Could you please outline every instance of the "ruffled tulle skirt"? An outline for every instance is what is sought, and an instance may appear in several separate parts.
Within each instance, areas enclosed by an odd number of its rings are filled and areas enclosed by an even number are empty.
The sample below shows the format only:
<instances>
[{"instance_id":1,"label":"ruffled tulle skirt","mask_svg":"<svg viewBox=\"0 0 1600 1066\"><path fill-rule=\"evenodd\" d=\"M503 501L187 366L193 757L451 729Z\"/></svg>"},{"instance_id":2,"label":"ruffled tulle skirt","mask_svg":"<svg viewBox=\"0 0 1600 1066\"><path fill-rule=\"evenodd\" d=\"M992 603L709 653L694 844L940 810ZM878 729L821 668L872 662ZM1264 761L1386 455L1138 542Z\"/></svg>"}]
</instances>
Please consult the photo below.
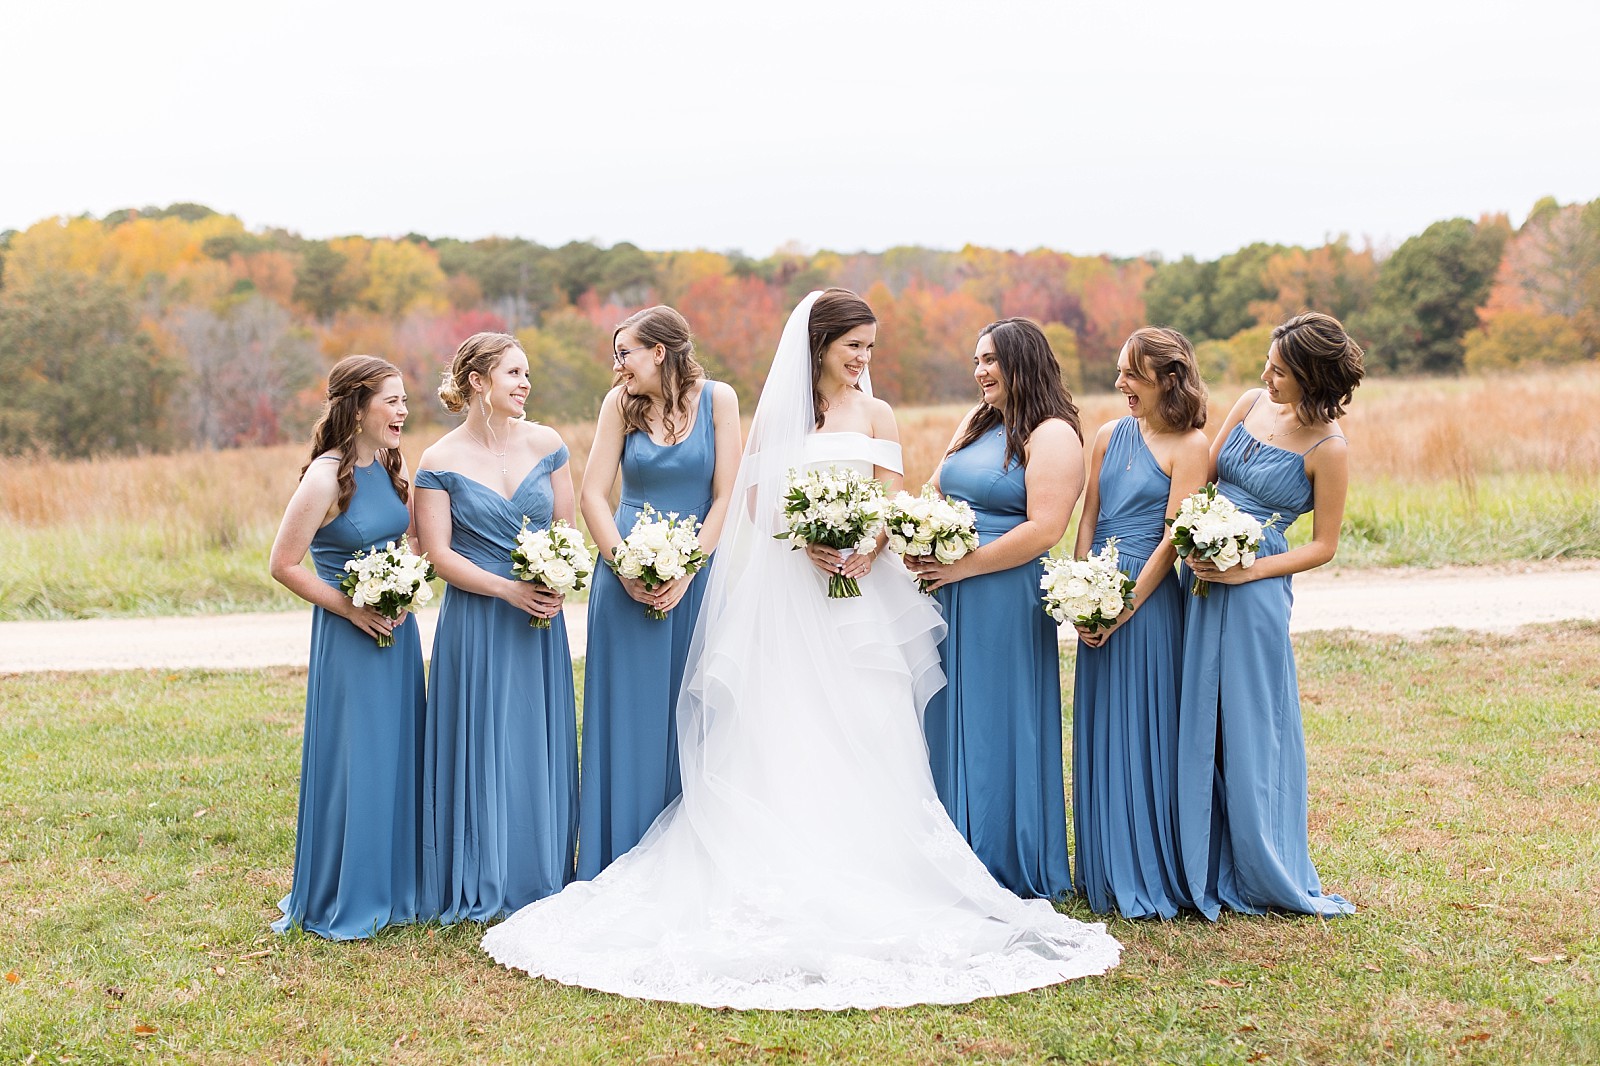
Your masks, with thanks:
<instances>
[{"instance_id":1,"label":"ruffled tulle skirt","mask_svg":"<svg viewBox=\"0 0 1600 1066\"><path fill-rule=\"evenodd\" d=\"M679 704L684 793L653 825L639 845L595 878L528 906L485 935L484 949L501 963L558 981L635 997L747 1009L835 1009L965 1002L1103 972L1117 963L1121 947L1100 926L1077 923L1040 901L1023 901L996 884L955 829L934 791L920 720L921 709L943 682L936 648L945 628L936 608L893 557L880 557L857 600L827 600L821 576L798 552L775 564L781 578L761 588L732 588L724 610L698 634L691 676Z\"/></svg>"}]
</instances>

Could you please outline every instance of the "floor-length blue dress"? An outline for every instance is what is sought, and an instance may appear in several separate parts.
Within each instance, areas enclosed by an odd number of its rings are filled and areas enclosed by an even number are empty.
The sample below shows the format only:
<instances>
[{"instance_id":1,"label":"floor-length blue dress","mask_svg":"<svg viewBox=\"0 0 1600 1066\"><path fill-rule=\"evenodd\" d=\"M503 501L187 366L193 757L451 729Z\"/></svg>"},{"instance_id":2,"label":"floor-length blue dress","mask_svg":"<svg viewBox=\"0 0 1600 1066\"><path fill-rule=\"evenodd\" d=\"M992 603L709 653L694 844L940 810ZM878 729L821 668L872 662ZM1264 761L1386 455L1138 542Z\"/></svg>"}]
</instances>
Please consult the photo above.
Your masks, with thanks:
<instances>
[{"instance_id":1,"label":"floor-length blue dress","mask_svg":"<svg viewBox=\"0 0 1600 1066\"><path fill-rule=\"evenodd\" d=\"M1199 911L1214 920L1222 906L1251 915L1276 910L1332 916L1354 912L1353 904L1336 895L1324 894L1309 854L1307 771L1296 668L1289 633L1292 587L1288 576L1258 580L1236 586L1212 583L1208 597L1188 597L1185 625L1178 751L1178 808L1181 862L1190 895ZM1240 423L1233 427L1217 459L1217 490L1263 522L1275 511L1282 517L1264 534L1258 559L1286 551L1283 529L1312 508L1313 492L1303 466L1306 453L1292 452L1258 440Z\"/></svg>"},{"instance_id":2,"label":"floor-length blue dress","mask_svg":"<svg viewBox=\"0 0 1600 1066\"><path fill-rule=\"evenodd\" d=\"M530 616L497 598L472 593L447 586L438 621L427 689L423 850L426 897L443 923L490 920L558 891L572 879L577 827L577 762L575 694L566 626L558 615L547 629L530 626ZM510 498L456 472L419 470L418 489L441 489L449 494L453 550L485 570L510 578L510 555L525 515L531 528L549 526L554 512L550 474L568 462L564 445L535 464Z\"/></svg>"},{"instance_id":3,"label":"floor-length blue dress","mask_svg":"<svg viewBox=\"0 0 1600 1066\"><path fill-rule=\"evenodd\" d=\"M1184 603L1176 571L1169 572L1101 648L1078 644L1073 709L1074 884L1096 913L1120 912L1124 917L1174 917L1180 908L1191 906L1178 866L1176 810L1176 753ZM1135 581L1163 539L1171 482L1146 444L1137 420L1129 415L1116 422L1098 472L1099 509L1091 550L1098 552L1115 536L1119 567Z\"/></svg>"},{"instance_id":4,"label":"floor-length blue dress","mask_svg":"<svg viewBox=\"0 0 1600 1066\"><path fill-rule=\"evenodd\" d=\"M1018 896L1060 900L1071 893L1064 793L1058 626L1040 607L1041 559L1016 567L955 582L936 590L949 629L939 651L949 683L926 706L924 725L936 789L951 818L996 880ZM997 427L943 461L938 480L945 495L971 504L981 544L991 542L1027 519L1025 469L1020 465L1005 466L1005 428Z\"/></svg>"},{"instance_id":5,"label":"floor-length blue dress","mask_svg":"<svg viewBox=\"0 0 1600 1066\"><path fill-rule=\"evenodd\" d=\"M628 596L609 566L596 567L589 603L583 714L578 878L590 879L638 842L652 822L681 791L675 709L692 634L708 576L699 573L665 620L649 619L644 606ZM620 465L622 485L615 521L619 532L626 538L647 503L664 517L672 512L704 520L712 503L716 455L712 395L713 381L703 384L694 423L686 437L674 445L659 445L641 430L626 433Z\"/></svg>"},{"instance_id":6,"label":"floor-length blue dress","mask_svg":"<svg viewBox=\"0 0 1600 1066\"><path fill-rule=\"evenodd\" d=\"M385 925L416 921L423 905L421 858L421 798L423 714L423 665L417 623L410 617L393 630L394 645L387 648L343 618L316 606L313 613L293 875L290 893L278 904L284 916L272 925L280 933L296 926L330 939L367 938ZM318 577L336 588L345 576L344 564L357 554L402 538L409 524L409 513L380 462L352 468L355 490L345 511L315 533L310 548Z\"/></svg>"}]
</instances>

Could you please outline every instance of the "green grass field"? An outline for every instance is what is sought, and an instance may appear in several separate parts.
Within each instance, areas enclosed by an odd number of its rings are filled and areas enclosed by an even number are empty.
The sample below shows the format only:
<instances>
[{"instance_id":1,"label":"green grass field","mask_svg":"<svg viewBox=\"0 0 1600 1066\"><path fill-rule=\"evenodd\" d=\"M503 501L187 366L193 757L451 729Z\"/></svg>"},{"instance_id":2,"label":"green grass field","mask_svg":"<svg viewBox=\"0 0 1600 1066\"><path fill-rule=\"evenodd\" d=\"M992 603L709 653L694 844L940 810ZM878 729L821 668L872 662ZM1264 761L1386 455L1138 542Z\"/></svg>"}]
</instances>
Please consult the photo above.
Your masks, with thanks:
<instances>
[{"instance_id":1,"label":"green grass field","mask_svg":"<svg viewBox=\"0 0 1600 1066\"><path fill-rule=\"evenodd\" d=\"M1568 624L1498 639L1447 633L1420 642L1326 634L1298 642L1311 766L1313 850L1326 884L1359 903L1354 919L1225 918L1222 922L1110 923L1127 950L1110 976L973 1005L841 1013L737 1013L632 1001L536 981L497 968L476 949L480 926L391 929L370 942L337 944L267 931L290 875L304 675L298 671L0 676L0 1062L755 1062L1588 1063L1600 1056L1600 625Z\"/></svg>"}]
</instances>

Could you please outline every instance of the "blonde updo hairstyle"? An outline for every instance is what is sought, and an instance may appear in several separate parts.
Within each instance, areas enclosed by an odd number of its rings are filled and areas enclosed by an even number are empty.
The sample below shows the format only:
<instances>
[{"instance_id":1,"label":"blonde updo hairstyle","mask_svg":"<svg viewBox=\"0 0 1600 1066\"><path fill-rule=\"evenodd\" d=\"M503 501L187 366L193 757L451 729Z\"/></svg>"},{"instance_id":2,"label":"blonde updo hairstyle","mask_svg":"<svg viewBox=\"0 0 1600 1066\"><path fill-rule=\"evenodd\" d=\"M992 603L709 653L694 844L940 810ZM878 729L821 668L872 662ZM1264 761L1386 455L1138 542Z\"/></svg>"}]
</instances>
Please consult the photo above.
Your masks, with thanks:
<instances>
[{"instance_id":1,"label":"blonde updo hairstyle","mask_svg":"<svg viewBox=\"0 0 1600 1066\"><path fill-rule=\"evenodd\" d=\"M522 350L516 338L510 334L494 332L480 332L469 337L461 343L449 369L445 371L442 382L437 391L443 405L450 413L459 414L465 412L475 393L469 377L475 372L485 380L485 387L489 375L499 364L508 350Z\"/></svg>"}]
</instances>

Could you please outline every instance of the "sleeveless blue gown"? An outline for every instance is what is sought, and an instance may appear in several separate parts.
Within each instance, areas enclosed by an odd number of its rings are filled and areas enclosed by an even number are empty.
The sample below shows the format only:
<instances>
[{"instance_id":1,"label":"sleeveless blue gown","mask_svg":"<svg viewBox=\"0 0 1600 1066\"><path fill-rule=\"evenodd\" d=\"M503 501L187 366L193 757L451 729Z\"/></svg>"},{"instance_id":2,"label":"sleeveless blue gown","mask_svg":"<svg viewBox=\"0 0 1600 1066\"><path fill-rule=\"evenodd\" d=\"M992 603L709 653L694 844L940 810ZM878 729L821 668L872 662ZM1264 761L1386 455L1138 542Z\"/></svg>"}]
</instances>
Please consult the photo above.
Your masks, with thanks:
<instances>
[{"instance_id":1,"label":"sleeveless blue gown","mask_svg":"<svg viewBox=\"0 0 1600 1066\"><path fill-rule=\"evenodd\" d=\"M567 632L560 615L545 630L529 625L529 616L501 600L447 587L438 620L427 690L423 848L425 897L442 923L490 920L557 892L572 879L577 827L577 763L575 695ZM510 578L510 555L525 515L533 527L548 526L554 514L550 474L568 462L567 448L561 446L536 464L509 498L455 471L418 471L417 487L449 492L453 549L486 571Z\"/></svg>"},{"instance_id":2,"label":"sleeveless blue gown","mask_svg":"<svg viewBox=\"0 0 1600 1066\"><path fill-rule=\"evenodd\" d=\"M1191 907L1178 866L1175 784L1184 596L1175 571L1168 573L1129 619L1101 648L1078 645L1073 712L1073 806L1075 837L1074 870L1076 888L1096 913L1120 912L1124 917L1174 917L1180 908ZM1135 580L1166 536L1165 521L1171 482L1147 446L1135 417L1121 418L1113 430L1099 470L1099 509L1091 550L1101 551L1109 537L1118 537L1119 567Z\"/></svg>"},{"instance_id":3,"label":"sleeveless blue gown","mask_svg":"<svg viewBox=\"0 0 1600 1066\"><path fill-rule=\"evenodd\" d=\"M1040 604L1041 559L1011 569L970 578L940 588L935 594L949 627L939 651L949 684L928 703L924 722L935 786L952 820L997 881L1022 898L1064 899L1072 890L1067 841L1063 767L1058 628ZM990 542L1026 520L1025 470L1019 465L1004 468L1005 434L1000 426L944 460L938 477L944 494L972 505L981 544Z\"/></svg>"},{"instance_id":4,"label":"sleeveless blue gown","mask_svg":"<svg viewBox=\"0 0 1600 1066\"><path fill-rule=\"evenodd\" d=\"M706 584L706 573L697 574L680 602L663 621L648 618L645 607L627 595L610 567L597 565L588 608L588 645L583 708L578 879L589 880L636 844L663 809L681 792L675 709L691 639ZM657 445L645 431L626 433L621 460L622 490L614 521L625 538L647 503L663 515L673 512L703 520L711 507L716 456L711 382L704 381L694 424L686 438L671 446Z\"/></svg>"},{"instance_id":5,"label":"sleeveless blue gown","mask_svg":"<svg viewBox=\"0 0 1600 1066\"><path fill-rule=\"evenodd\" d=\"M1185 621L1177 774L1180 854L1189 894L1202 914L1215 920L1222 906L1247 914L1283 911L1332 916L1353 913L1354 906L1337 895L1324 894L1309 854L1307 773L1296 668L1289 634L1292 588L1289 576L1233 586L1212 583L1209 598L1189 597ZM1257 440L1241 423L1232 428L1216 464L1218 490L1263 522L1275 511L1282 517L1263 537L1258 558L1285 552L1284 529L1313 506L1313 492L1304 470L1304 453L1291 452Z\"/></svg>"},{"instance_id":6,"label":"sleeveless blue gown","mask_svg":"<svg viewBox=\"0 0 1600 1066\"><path fill-rule=\"evenodd\" d=\"M421 910L421 798L423 715L423 663L416 621L410 617L393 631L394 646L385 648L346 620L317 606L313 609L302 764L292 884L273 929L281 933L297 927L330 939L363 939L386 925L416 921ZM343 564L355 554L398 539L408 530L409 513L381 464L354 467L355 491L345 511L314 534L310 549L319 578L337 588L344 576Z\"/></svg>"}]
</instances>

